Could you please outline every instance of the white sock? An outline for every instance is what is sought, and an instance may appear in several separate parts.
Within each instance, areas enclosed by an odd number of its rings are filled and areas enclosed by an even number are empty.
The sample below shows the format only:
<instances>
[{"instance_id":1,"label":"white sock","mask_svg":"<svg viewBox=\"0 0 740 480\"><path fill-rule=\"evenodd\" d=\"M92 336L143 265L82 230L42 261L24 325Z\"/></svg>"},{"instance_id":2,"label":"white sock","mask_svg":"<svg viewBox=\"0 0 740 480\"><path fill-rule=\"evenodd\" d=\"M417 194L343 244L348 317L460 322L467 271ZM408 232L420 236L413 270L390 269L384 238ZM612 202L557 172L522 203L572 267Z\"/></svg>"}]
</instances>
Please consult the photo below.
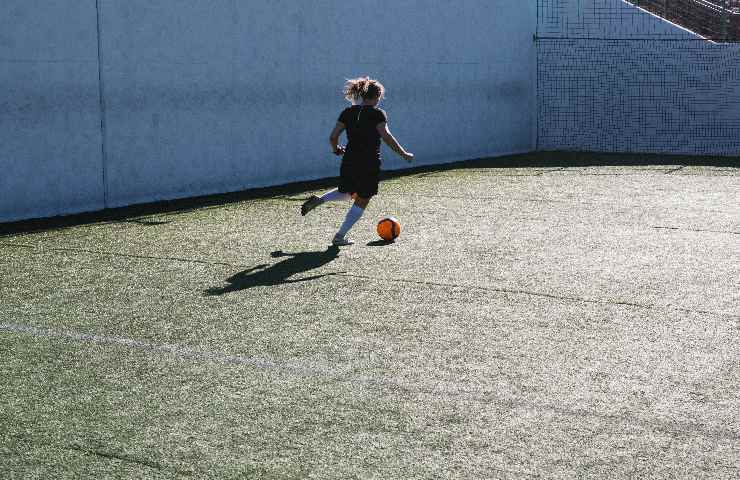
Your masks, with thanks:
<instances>
[{"instance_id":1,"label":"white sock","mask_svg":"<svg viewBox=\"0 0 740 480\"><path fill-rule=\"evenodd\" d=\"M364 209L356 205L353 205L348 212L345 219L336 235L338 237L343 238L357 221L360 219L364 212Z\"/></svg>"},{"instance_id":2,"label":"white sock","mask_svg":"<svg viewBox=\"0 0 740 480\"><path fill-rule=\"evenodd\" d=\"M338 189L334 189L322 195L320 198L322 202L343 201L349 200L353 197L348 193L343 193L338 191Z\"/></svg>"}]
</instances>

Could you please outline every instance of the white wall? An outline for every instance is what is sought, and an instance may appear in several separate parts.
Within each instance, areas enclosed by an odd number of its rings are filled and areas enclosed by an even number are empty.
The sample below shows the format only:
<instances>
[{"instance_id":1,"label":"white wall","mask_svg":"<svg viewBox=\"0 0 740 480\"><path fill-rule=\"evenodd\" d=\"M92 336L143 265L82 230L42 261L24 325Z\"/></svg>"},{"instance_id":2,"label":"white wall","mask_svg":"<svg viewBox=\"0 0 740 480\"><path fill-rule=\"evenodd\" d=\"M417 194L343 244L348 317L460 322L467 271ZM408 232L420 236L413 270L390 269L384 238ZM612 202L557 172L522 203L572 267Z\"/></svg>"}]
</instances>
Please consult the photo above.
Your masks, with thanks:
<instances>
[{"instance_id":1,"label":"white wall","mask_svg":"<svg viewBox=\"0 0 740 480\"><path fill-rule=\"evenodd\" d=\"M379 78L389 90L383 106L389 114L391 129L405 146L417 154L419 163L428 164L531 150L533 133L535 49L531 38L536 24L534 6L513 0L407 0L380 2L376 0L344 1L336 0L204 1L103 0L103 73L107 103L107 142L109 153L110 205L228 191L338 175L338 160L328 153L327 137L341 109L347 106L340 93L345 79L365 74ZM386 150L386 168L399 168L402 163Z\"/></svg>"},{"instance_id":2,"label":"white wall","mask_svg":"<svg viewBox=\"0 0 740 480\"><path fill-rule=\"evenodd\" d=\"M328 134L345 103L340 94L345 78L366 74L380 79L387 87L386 108L393 133L416 155L420 165L532 150L535 131L535 3L516 0L309 0L5 0L0 3L0 104L0 137L1 187L0 221L64 214L150 201L237 190L338 175L338 160L328 153ZM386 169L406 166L386 150ZM98 28L101 48L98 63Z\"/></svg>"},{"instance_id":3,"label":"white wall","mask_svg":"<svg viewBox=\"0 0 740 480\"><path fill-rule=\"evenodd\" d=\"M1 0L0 5L0 221L57 215L65 212L103 209L103 187L102 172L95 1Z\"/></svg>"}]
</instances>

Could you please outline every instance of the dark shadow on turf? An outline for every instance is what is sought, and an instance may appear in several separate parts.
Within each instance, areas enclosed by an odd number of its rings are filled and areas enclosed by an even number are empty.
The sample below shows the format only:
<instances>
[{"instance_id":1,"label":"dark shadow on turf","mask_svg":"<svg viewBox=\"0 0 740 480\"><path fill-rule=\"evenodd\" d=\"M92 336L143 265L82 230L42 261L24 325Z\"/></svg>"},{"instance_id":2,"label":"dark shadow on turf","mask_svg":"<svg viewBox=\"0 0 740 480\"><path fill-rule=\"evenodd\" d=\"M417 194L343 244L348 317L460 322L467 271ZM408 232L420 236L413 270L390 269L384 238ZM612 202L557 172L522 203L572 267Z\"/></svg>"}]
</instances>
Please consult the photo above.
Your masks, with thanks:
<instances>
[{"instance_id":1,"label":"dark shadow on turf","mask_svg":"<svg viewBox=\"0 0 740 480\"><path fill-rule=\"evenodd\" d=\"M295 283L313 280L327 276L336 275L337 273L329 273L294 279L290 277L322 267L337 258L340 250L337 246L330 246L324 251L316 251L293 253L286 253L279 250L271 253L271 257L276 258L288 257L274 265L262 264L243 271L229 277L226 281L229 285L222 287L214 287L206 290L204 295L213 296L260 286L273 286L290 283Z\"/></svg>"},{"instance_id":2,"label":"dark shadow on turf","mask_svg":"<svg viewBox=\"0 0 740 480\"><path fill-rule=\"evenodd\" d=\"M386 246L394 244L396 242L390 241L380 240L376 240L367 243L367 246L377 247L380 246Z\"/></svg>"}]
</instances>

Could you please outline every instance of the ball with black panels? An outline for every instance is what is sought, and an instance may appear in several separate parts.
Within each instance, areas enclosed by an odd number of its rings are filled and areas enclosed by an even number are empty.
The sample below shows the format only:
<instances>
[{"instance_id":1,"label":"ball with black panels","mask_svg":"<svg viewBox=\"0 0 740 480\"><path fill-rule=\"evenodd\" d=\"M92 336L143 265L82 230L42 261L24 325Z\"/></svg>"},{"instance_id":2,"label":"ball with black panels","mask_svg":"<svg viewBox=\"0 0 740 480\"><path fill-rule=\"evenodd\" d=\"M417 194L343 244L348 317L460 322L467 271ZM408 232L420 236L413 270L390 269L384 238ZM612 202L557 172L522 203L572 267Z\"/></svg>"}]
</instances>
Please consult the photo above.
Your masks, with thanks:
<instances>
[{"instance_id":1,"label":"ball with black panels","mask_svg":"<svg viewBox=\"0 0 740 480\"><path fill-rule=\"evenodd\" d=\"M380 237L385 241L390 242L394 241L399 236L401 232L401 228L400 223L395 217L390 216L386 216L379 221L377 225L377 232Z\"/></svg>"}]
</instances>

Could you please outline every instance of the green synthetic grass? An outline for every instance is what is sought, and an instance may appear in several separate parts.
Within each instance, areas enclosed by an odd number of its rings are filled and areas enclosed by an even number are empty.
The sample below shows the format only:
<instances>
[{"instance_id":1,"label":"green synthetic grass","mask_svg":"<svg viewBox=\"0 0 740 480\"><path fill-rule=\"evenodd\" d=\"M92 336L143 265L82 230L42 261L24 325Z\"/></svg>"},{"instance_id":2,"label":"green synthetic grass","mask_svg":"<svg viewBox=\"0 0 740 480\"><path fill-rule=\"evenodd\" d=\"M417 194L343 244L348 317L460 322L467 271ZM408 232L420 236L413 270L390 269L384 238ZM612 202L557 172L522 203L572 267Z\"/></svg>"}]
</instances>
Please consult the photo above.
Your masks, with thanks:
<instances>
[{"instance_id":1,"label":"green synthetic grass","mask_svg":"<svg viewBox=\"0 0 740 480\"><path fill-rule=\"evenodd\" d=\"M500 159L388 178L353 233L356 245L335 251L327 246L348 205L326 204L304 218L297 214L301 201L311 193L285 189L258 196L106 218L17 231L0 238L0 386L0 478L622 478L736 478L740 472L740 226L740 169L731 167L620 161L611 155L609 165L557 164ZM399 241L386 245L377 243L373 223L387 214L399 217L403 227Z\"/></svg>"}]
</instances>

